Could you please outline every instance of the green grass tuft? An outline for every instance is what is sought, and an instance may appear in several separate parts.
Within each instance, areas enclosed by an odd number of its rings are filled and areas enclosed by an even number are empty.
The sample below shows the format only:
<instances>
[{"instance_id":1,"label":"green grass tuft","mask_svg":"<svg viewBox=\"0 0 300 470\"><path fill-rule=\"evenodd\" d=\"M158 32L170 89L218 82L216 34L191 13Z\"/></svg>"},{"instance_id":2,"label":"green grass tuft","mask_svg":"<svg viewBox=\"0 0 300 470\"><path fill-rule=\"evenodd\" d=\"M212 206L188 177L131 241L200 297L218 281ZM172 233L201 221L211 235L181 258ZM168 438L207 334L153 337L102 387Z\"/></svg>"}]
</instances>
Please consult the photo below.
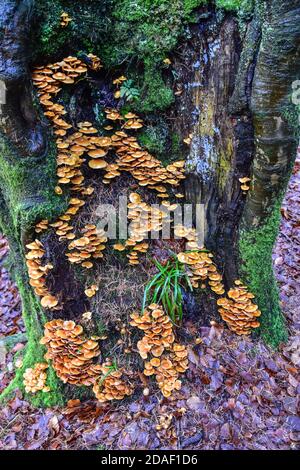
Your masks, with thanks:
<instances>
[{"instance_id":1,"label":"green grass tuft","mask_svg":"<svg viewBox=\"0 0 300 470\"><path fill-rule=\"evenodd\" d=\"M183 264L178 261L177 257L173 257L165 265L161 265L157 260L153 260L154 263L158 270L158 272L145 287L142 311L145 309L147 304L152 303L161 304L168 315L174 324L178 324L182 322L183 316L183 305L182 288L188 288L192 291L192 287L188 276L187 275Z\"/></svg>"}]
</instances>

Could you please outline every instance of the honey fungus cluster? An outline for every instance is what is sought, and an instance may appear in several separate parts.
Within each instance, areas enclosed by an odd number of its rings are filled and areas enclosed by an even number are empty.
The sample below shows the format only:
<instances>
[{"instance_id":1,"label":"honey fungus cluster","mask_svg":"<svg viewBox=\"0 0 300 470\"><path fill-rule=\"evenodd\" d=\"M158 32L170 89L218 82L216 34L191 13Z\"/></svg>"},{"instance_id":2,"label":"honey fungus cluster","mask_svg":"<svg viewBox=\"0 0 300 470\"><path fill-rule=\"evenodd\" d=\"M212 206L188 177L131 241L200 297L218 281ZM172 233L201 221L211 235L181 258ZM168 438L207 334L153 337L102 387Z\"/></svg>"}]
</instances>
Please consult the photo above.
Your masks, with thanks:
<instances>
[{"instance_id":1,"label":"honey fungus cluster","mask_svg":"<svg viewBox=\"0 0 300 470\"><path fill-rule=\"evenodd\" d=\"M56 95L61 89L62 84L74 84L76 79L87 72L87 67L85 63L75 57L70 56L59 62L45 66L36 67L33 73L32 77L34 85L38 88L39 99L44 108L46 109L45 114L53 123L56 135L66 135L67 131L71 126L67 123L59 120L66 114L64 107L51 101L51 95Z\"/></svg>"},{"instance_id":2,"label":"honey fungus cluster","mask_svg":"<svg viewBox=\"0 0 300 470\"><path fill-rule=\"evenodd\" d=\"M130 316L132 320L130 324L144 331L144 337L137 344L140 356L144 359L147 359L149 353L155 357L160 357L166 349L170 349L175 340L175 337L173 331L173 326L169 318L160 307L159 305L152 304L144 311L142 317L138 313L134 313Z\"/></svg>"},{"instance_id":3,"label":"honey fungus cluster","mask_svg":"<svg viewBox=\"0 0 300 470\"><path fill-rule=\"evenodd\" d=\"M68 185L73 193L67 211L53 223L43 219L35 226L38 234L52 227L60 241L69 240L67 256L70 262L89 269L93 267L93 261L102 257L108 240L102 232L98 232L95 225L88 224L82 229L80 238L76 238L71 220L85 203L83 197L91 195L94 190L91 186L85 186L82 168L86 163L91 170L103 170L103 184L109 184L123 172L129 173L141 186L155 191L163 201L164 210L153 208L141 199L139 194L131 192L129 205L130 237L124 244L117 244L113 247L118 251L129 250L127 256L131 265L139 265L139 254L148 252L149 244L144 241L150 231L158 232L162 230L163 224L176 205L170 205L167 187L177 188L185 177L184 170L185 161L174 162L165 167L147 151L142 148L131 132L143 128L144 122L137 114L129 112L124 115L116 108L106 108L105 113L109 125L105 126L106 135L101 135L90 121L78 122L74 127L65 119L66 111L63 106L54 102L54 98L60 91L63 85L72 85L90 69L98 71L101 67L101 60L90 53L86 63L75 57L68 57L60 62L36 68L33 74L33 80L46 116L53 124L58 152L57 159L57 171L58 183L55 189L56 195L62 195L64 186ZM114 369L108 360L102 365L93 363L101 354L96 338L86 339L81 326L72 321L54 320L45 325L45 334L41 341L47 348L46 359L51 359L58 377L65 383L92 386L98 401L120 400L132 394L133 387L124 380L125 370ZM172 323L159 305L151 304L142 316L133 313L131 324L144 332L144 336L138 343L139 354L145 361L144 375L154 376L164 396L169 398L173 391L181 388L180 375L188 369L187 351L184 345L176 343ZM193 286L204 288L208 284L212 291L219 295L225 294L222 277L212 259L212 254L203 249L194 229L180 225L175 227L174 234L187 240L186 251L178 255L178 260L185 264ZM228 292L228 298L218 299L219 312L231 330L239 334L250 334L251 329L259 326L257 319L261 313L252 301L253 295L237 280L236 287ZM45 284L47 274L53 268L50 264L43 266L42 261L45 252L41 243L36 240L27 246L29 251L26 256L30 281L44 308L58 309L58 300L49 293ZM24 376L24 383L30 391L47 389L43 380L47 365L38 364L34 369L28 369ZM113 83L118 86L114 98L121 98L120 88L126 77L120 77ZM94 296L98 286L92 285L84 291L88 297ZM247 191L249 178L240 179L243 191ZM71 20L66 13L62 18L65 27ZM176 193L177 198L185 197L180 193Z\"/></svg>"},{"instance_id":4,"label":"honey fungus cluster","mask_svg":"<svg viewBox=\"0 0 300 470\"><path fill-rule=\"evenodd\" d=\"M90 122L77 123L77 131L67 137L67 133L72 127L64 118L66 111L63 106L52 101L52 96L58 94L63 84L73 84L77 78L88 71L87 65L78 58L70 56L59 62L35 69L32 77L34 85L38 88L39 99L45 110L45 114L53 123L57 138L56 142L59 152L57 160L59 184L72 184L72 190L81 191L84 178L80 168L84 161L81 157L86 153L91 159L89 163L90 168L106 170L103 181L107 185L123 171L128 172L136 179L141 186L146 186L157 191L160 198L168 198L165 184L177 187L184 178L184 161L179 161L169 164L165 169L160 162L148 152L142 149L136 138L126 133L127 130L136 130L143 127L143 122L135 113L128 113L122 116L118 110L113 108L105 109L106 117L110 122L119 126L116 131L112 125L104 128L112 131L111 136L97 136L97 131ZM91 70L99 70L101 66L100 59L90 53L87 57ZM114 150L117 158L113 163L109 163L104 159L109 150ZM119 77L118 85L124 81L125 77ZM60 186L56 189L59 195L61 190Z\"/></svg>"},{"instance_id":5,"label":"honey fungus cluster","mask_svg":"<svg viewBox=\"0 0 300 470\"><path fill-rule=\"evenodd\" d=\"M41 340L41 344L45 345L47 349L45 360L52 360L52 364L57 375L63 382L79 386L82 385L88 386L93 385L95 381L101 374L101 366L93 362L100 354L100 350L98 342L92 339L86 339L83 333L83 329L81 325L76 325L74 321L65 321L58 319L46 323L45 327L44 336Z\"/></svg>"},{"instance_id":6,"label":"honey fungus cluster","mask_svg":"<svg viewBox=\"0 0 300 470\"><path fill-rule=\"evenodd\" d=\"M244 193L248 192L250 190L250 186L251 178L247 177L243 177L238 179L241 184L241 188Z\"/></svg>"},{"instance_id":7,"label":"honey fungus cluster","mask_svg":"<svg viewBox=\"0 0 300 470\"><path fill-rule=\"evenodd\" d=\"M101 367L102 374L93 386L93 391L97 399L100 403L104 403L108 401L117 400L121 400L128 396L132 395L133 391L132 385L124 380L124 370L115 370L112 366L111 361L106 361Z\"/></svg>"},{"instance_id":8,"label":"honey fungus cluster","mask_svg":"<svg viewBox=\"0 0 300 470\"><path fill-rule=\"evenodd\" d=\"M128 219L131 221L129 227L129 237L124 244L118 243L114 245L114 249L118 251L130 250L127 256L131 265L138 265L140 262L139 255L148 251L149 247L149 243L145 241L148 237L149 233L159 233L163 228L164 222L170 222L170 211L175 210L178 204L172 204L168 201L164 200L159 208L150 205L143 201L140 195L136 193L131 193L129 196L128 211Z\"/></svg>"},{"instance_id":9,"label":"honey fungus cluster","mask_svg":"<svg viewBox=\"0 0 300 470\"><path fill-rule=\"evenodd\" d=\"M163 218L167 215L158 208L151 208L151 206L142 201L141 197L136 193L131 193L129 197L128 209L128 219L131 221L129 227L129 238L124 245L131 250L127 256L129 260L129 264L134 265L139 264L138 255L141 253L146 253L149 248L149 244L143 240L148 238L148 232L159 232L162 228Z\"/></svg>"},{"instance_id":10,"label":"honey fungus cluster","mask_svg":"<svg viewBox=\"0 0 300 470\"><path fill-rule=\"evenodd\" d=\"M82 237L74 240L70 243L68 247L69 251L66 255L71 263L75 264L79 264L83 267L89 269L93 267L93 263L92 260L103 258L103 251L105 250L107 241L107 237L104 236L104 231L97 230L96 226L92 224L87 224L81 231Z\"/></svg>"},{"instance_id":11,"label":"honey fungus cluster","mask_svg":"<svg viewBox=\"0 0 300 470\"><path fill-rule=\"evenodd\" d=\"M95 296L97 291L99 290L98 286L96 284L92 284L92 285L86 288L85 291L85 295L89 298L91 298ZM85 312L84 316L87 313L92 313L90 312Z\"/></svg>"},{"instance_id":12,"label":"honey fungus cluster","mask_svg":"<svg viewBox=\"0 0 300 470\"><path fill-rule=\"evenodd\" d=\"M73 127L64 118L66 111L63 106L54 102L52 98L59 93L63 84L74 84L77 79L88 71L87 65L81 60L71 56L58 63L49 64L45 67L37 67L34 71L32 77L34 85L37 87L40 102L45 110L44 114L53 124L56 137L56 143L58 150L57 162L58 168L57 173L59 184L72 184L71 190L79 192L84 191L83 185L84 177L80 169L84 161L81 157L85 151L95 149L94 145L87 136L97 133L97 130L93 128L91 123L78 123L78 132L75 132L67 137L67 133ZM87 59L90 63L90 68L97 70L102 67L100 61L95 55L90 54ZM61 194L62 191L60 185L56 189L57 194ZM86 149L89 145L91 148Z\"/></svg>"},{"instance_id":13,"label":"honey fungus cluster","mask_svg":"<svg viewBox=\"0 0 300 470\"><path fill-rule=\"evenodd\" d=\"M228 298L222 298L217 301L219 308L219 312L222 318L227 324L230 330L235 332L238 335L250 335L253 328L258 328L260 325L258 318L262 314L255 303L251 300L256 296L249 292L247 288L241 281L237 280L235 283L236 287L229 290L227 294Z\"/></svg>"},{"instance_id":14,"label":"honey fungus cluster","mask_svg":"<svg viewBox=\"0 0 300 470\"><path fill-rule=\"evenodd\" d=\"M140 179L140 184L154 186L159 193L160 197L168 197L165 186L158 184L164 181L176 186L183 177L183 171L184 162L176 162L168 167L167 171L162 167L160 162L142 150L135 137L131 137L122 130L114 132L111 137L97 136L98 131L88 122L77 123L78 130L67 137L67 133L72 126L63 119L66 112L63 106L55 103L51 100L52 95L56 95L61 89L61 84L72 84L81 75L87 72L87 65L75 57L68 57L61 62L38 68L33 72L33 82L37 87L41 103L45 109L45 115L53 122L57 138L56 142L58 150L57 163L58 186L54 189L58 195L62 193L61 185L71 184L71 190L76 191L84 195L89 195L93 192L93 188L83 186L84 178L80 168L85 161L84 154L90 158L88 165L93 169L101 169L106 171L104 182L107 183L120 174L120 171L129 171L139 179L142 168L152 172L154 180L144 182ZM55 222L50 225L48 220L43 220L36 225L36 232L39 233L51 227L55 229L60 240L74 240L73 228L69 221L85 203L82 199L72 198L68 210ZM124 118L114 109L106 109L106 118L112 122L117 121L124 129L131 130L140 129L143 125L142 120L132 113L127 113ZM134 247L128 256L130 264L138 264L138 252L145 253L149 244L136 242L137 232L131 237L127 242L127 247ZM90 61L89 67L98 71L101 67L100 59L90 54L88 57ZM110 164L104 159L107 155L109 150L116 150L118 161ZM88 256L88 254L69 253L69 259L73 262L81 263L80 256ZM126 77L122 77L114 82L118 85L122 84ZM91 267L92 263L88 261L82 261L86 266ZM116 249L124 250L122 246L118 244ZM114 129L111 125L105 129Z\"/></svg>"},{"instance_id":15,"label":"honey fungus cluster","mask_svg":"<svg viewBox=\"0 0 300 470\"><path fill-rule=\"evenodd\" d=\"M107 185L123 171L128 172L138 181L141 186L147 186L157 192L159 197L165 199L169 198L165 184L177 187L184 178L184 161L177 161L164 168L160 161L141 148L136 138L125 132L142 128L144 122L135 114L130 112L122 116L117 109L109 108L105 110L107 120L112 124L103 128L107 131L111 131L111 135L99 136L96 128L89 122L79 122L75 131L69 131L72 127L65 119L66 111L63 106L54 102L52 98L59 93L63 84L74 84L75 80L87 72L89 67L93 70L99 70L101 66L100 59L90 53L87 57L88 66L81 60L71 56L60 62L49 64L45 67L37 67L33 74L33 81L38 90L40 102L45 109L45 115L53 123L58 152L57 159L57 168L58 184L54 190L58 195L62 194L62 185L71 185L70 189L83 196L93 194L94 188L84 186L84 176L80 168L85 162L85 158L89 157L88 166L92 169L105 171L103 182ZM36 232L41 233L50 227L54 228L60 240L73 240L68 257L70 261L89 268L93 266L90 258L103 257L100 249L97 253L90 245L77 248L76 243L81 243L85 237L75 240L75 235L70 220L86 202L79 198L71 198L68 210L51 225L48 220L42 220L36 226ZM162 225L162 219L167 216L163 211L156 211L143 227L139 222L146 222L137 216L138 205L143 205L144 219L150 214L150 208L135 195L136 201L132 199L130 207L133 231L125 247L120 244L114 245L120 252L127 248L131 252L127 255L131 265L139 265L139 253L145 253L150 246L142 240L149 230L160 230ZM118 87L127 79L123 76L113 82ZM115 155L115 161L109 163L107 159L111 150ZM116 123L118 129L113 128ZM181 193L175 196L181 197ZM93 256L90 250L94 250Z\"/></svg>"},{"instance_id":16,"label":"honey fungus cluster","mask_svg":"<svg viewBox=\"0 0 300 470\"><path fill-rule=\"evenodd\" d=\"M179 261L186 265L187 269L187 273L190 278L192 286L195 288L201 287L206 289L207 281L209 286L212 291L219 295L223 295L225 292L224 286L222 282L222 276L218 272L217 268L212 259L214 257L211 253L204 251L193 251L189 252L182 252L177 255Z\"/></svg>"},{"instance_id":17,"label":"honey fungus cluster","mask_svg":"<svg viewBox=\"0 0 300 470\"><path fill-rule=\"evenodd\" d=\"M136 313L132 314L130 324L136 327L144 332L144 336L137 344L138 350L141 357L146 361L145 364L144 374L147 376L155 375L159 387L162 393L166 397L170 397L173 391L181 389L181 382L178 377L187 370L188 366L187 350L185 346L175 343L175 338L173 330L173 326L169 318L164 312L159 305L152 304L144 311L142 316Z\"/></svg>"},{"instance_id":18,"label":"honey fungus cluster","mask_svg":"<svg viewBox=\"0 0 300 470\"><path fill-rule=\"evenodd\" d=\"M76 238L76 236L74 233L74 227L70 223L71 219L77 214L79 210L85 203L85 201L81 199L74 197L70 199L68 208L64 214L58 217L57 221L50 223L47 219L43 220L36 224L35 229L36 233L41 233L49 229L50 227L53 228L60 241L67 240L72 240ZM94 191L93 188L86 188L86 192L82 193L85 195L90 195Z\"/></svg>"},{"instance_id":19,"label":"honey fungus cluster","mask_svg":"<svg viewBox=\"0 0 300 470\"><path fill-rule=\"evenodd\" d=\"M164 397L170 397L174 390L180 390L181 386L181 380L178 379L180 373L184 373L188 368L188 364L187 351L185 346L175 343L174 343L170 349L170 354L166 354L161 358L153 358L148 362L145 363L145 367L144 374L147 376L155 375L159 387Z\"/></svg>"},{"instance_id":20,"label":"honey fungus cluster","mask_svg":"<svg viewBox=\"0 0 300 470\"><path fill-rule=\"evenodd\" d=\"M67 211L63 215L59 217L57 221L48 225L53 228L60 241L67 240L72 240L76 238L73 226L69 223L72 217L76 215L79 210L86 203L82 200L77 198L71 198L69 204Z\"/></svg>"},{"instance_id":21,"label":"honey fungus cluster","mask_svg":"<svg viewBox=\"0 0 300 470\"><path fill-rule=\"evenodd\" d=\"M43 265L42 259L45 255L45 251L42 243L38 240L36 240L31 243L26 245L27 251L26 255L25 255L29 278L29 282L37 296L41 297L41 303L43 307L51 310L59 308L58 305L58 300L55 296L50 293L46 284L46 279L47 275L54 267L50 264Z\"/></svg>"},{"instance_id":22,"label":"honey fungus cluster","mask_svg":"<svg viewBox=\"0 0 300 470\"><path fill-rule=\"evenodd\" d=\"M48 363L38 363L32 368L27 368L23 375L23 382L26 392L34 394L38 392L38 391L49 392L50 388L46 385L47 375L46 371L48 367Z\"/></svg>"},{"instance_id":23,"label":"honey fungus cluster","mask_svg":"<svg viewBox=\"0 0 300 470\"><path fill-rule=\"evenodd\" d=\"M60 25L63 27L67 27L68 25L72 20L72 19L69 15L68 13L64 12L61 14L60 21Z\"/></svg>"},{"instance_id":24,"label":"honey fungus cluster","mask_svg":"<svg viewBox=\"0 0 300 470\"><path fill-rule=\"evenodd\" d=\"M111 144L116 154L117 158L113 165L107 167L103 182L108 184L123 171L129 173L137 180L139 185L156 191L159 198L168 198L167 190L165 185L167 184L176 188L185 177L184 172L185 161L177 161L164 167L161 162L141 147L136 138L127 134L124 130L134 130L142 127L142 122L134 113L128 113L125 117L125 123L123 118L117 110L107 110L107 119L117 120L123 122L122 130L114 133L111 138Z\"/></svg>"},{"instance_id":25,"label":"honey fungus cluster","mask_svg":"<svg viewBox=\"0 0 300 470\"><path fill-rule=\"evenodd\" d=\"M177 237L184 238L186 241L186 250L199 250L203 248L203 246L199 239L196 229L192 227L187 227L181 224L177 224L174 228L174 235Z\"/></svg>"}]
</instances>

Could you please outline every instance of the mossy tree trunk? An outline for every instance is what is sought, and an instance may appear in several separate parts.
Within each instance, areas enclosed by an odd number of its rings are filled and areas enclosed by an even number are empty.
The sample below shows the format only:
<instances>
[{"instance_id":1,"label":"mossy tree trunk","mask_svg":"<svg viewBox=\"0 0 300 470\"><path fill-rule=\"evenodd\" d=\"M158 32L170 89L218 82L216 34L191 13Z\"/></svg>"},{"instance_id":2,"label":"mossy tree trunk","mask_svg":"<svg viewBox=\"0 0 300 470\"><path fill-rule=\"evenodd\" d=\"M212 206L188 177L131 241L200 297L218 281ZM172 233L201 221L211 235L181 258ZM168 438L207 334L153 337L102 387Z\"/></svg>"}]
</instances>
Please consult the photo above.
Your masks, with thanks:
<instances>
[{"instance_id":1,"label":"mossy tree trunk","mask_svg":"<svg viewBox=\"0 0 300 470\"><path fill-rule=\"evenodd\" d=\"M291 102L292 82L298 78L300 64L299 57L299 1L283 2L275 0L271 2L256 2L253 17L241 28L235 17L226 17L220 23L213 15L204 20L199 33L198 25L193 28L190 41L182 47L176 69L186 86L177 109L174 113L176 130L182 135L193 134L191 148L187 160L188 178L186 184L186 194L190 201L205 204L207 226L206 245L216 254L223 269L228 287L233 284L234 279L242 278L257 297L259 306L263 312L261 332L271 344L276 345L287 337L278 302L278 294L272 267L272 249L277 236L280 216L279 210L296 154L297 140L297 114ZM251 189L248 193L242 192L239 178L251 177ZM186 130L186 122L191 123Z\"/></svg>"},{"instance_id":2,"label":"mossy tree trunk","mask_svg":"<svg viewBox=\"0 0 300 470\"><path fill-rule=\"evenodd\" d=\"M296 153L297 139L292 120L294 112L290 100L292 81L298 78L300 67L300 9L298 0L285 1L277 0L253 2L253 7L231 12L216 11L213 2L202 7L203 2L163 1L151 6L127 6L125 0L84 2L80 5L61 0L36 2L28 0L2 0L0 7L0 78L6 85L6 104L2 106L2 123L0 157L0 200L1 228L9 239L13 257L14 272L21 292L29 343L24 368L35 363L44 353L38 342L46 316L29 286L24 257L24 244L34 236L34 224L41 219L53 219L62 213L68 200L55 195L56 173L56 151L50 127L43 115L30 79L32 66L59 60L70 54L94 53L103 58L106 69L106 77L90 77L87 85L81 84L65 97L71 116L101 122L101 108L111 105L107 82L118 73L124 73L134 79L141 97L130 106L137 111L143 110L146 128L140 140L161 159L185 158L188 177L185 186L187 200L204 204L207 224L206 245L215 254L218 265L224 272L226 287L232 286L234 280L242 277L256 296L262 314L262 332L271 344L276 345L287 338L272 269L271 255L279 224L279 209ZM79 292L78 297L59 315L69 318L79 305L83 294L74 276L65 276L74 285L73 290L64 285L68 292ZM59 16L66 9L73 19L69 30L59 28ZM51 256L63 283L65 269L59 267L62 259L58 251ZM251 190L246 194L242 191L239 177L251 177ZM181 142L192 133L190 149ZM172 66L166 66L162 59L171 56ZM53 394L47 402L54 402L57 390L53 384ZM51 237L44 241L50 252ZM198 6L192 18L190 13Z\"/></svg>"}]
</instances>

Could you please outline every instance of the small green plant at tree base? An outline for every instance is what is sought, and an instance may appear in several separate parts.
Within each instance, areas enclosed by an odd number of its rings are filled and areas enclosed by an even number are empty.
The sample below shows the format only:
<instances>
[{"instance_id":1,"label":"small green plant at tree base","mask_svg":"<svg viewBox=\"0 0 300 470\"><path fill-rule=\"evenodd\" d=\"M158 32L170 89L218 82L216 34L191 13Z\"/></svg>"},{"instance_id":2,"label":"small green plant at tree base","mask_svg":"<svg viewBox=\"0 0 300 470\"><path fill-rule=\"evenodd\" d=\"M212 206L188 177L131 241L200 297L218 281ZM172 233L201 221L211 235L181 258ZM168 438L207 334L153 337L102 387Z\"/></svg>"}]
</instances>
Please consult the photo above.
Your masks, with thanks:
<instances>
[{"instance_id":1,"label":"small green plant at tree base","mask_svg":"<svg viewBox=\"0 0 300 470\"><path fill-rule=\"evenodd\" d=\"M164 265L160 264L157 260L152 260L156 267L157 267L158 271L147 285L144 292L143 307L143 312L147 304L151 303L162 304L163 307L166 313L174 324L178 324L181 323L183 316L183 303L182 288L188 288L192 291L193 289L189 278L186 272L183 264L179 262L176 256L174 256Z\"/></svg>"},{"instance_id":2,"label":"small green plant at tree base","mask_svg":"<svg viewBox=\"0 0 300 470\"><path fill-rule=\"evenodd\" d=\"M120 97L123 98L124 98L129 102L135 101L139 99L140 95L139 90L133 86L133 80L129 79L122 84L122 85L120 89Z\"/></svg>"}]
</instances>

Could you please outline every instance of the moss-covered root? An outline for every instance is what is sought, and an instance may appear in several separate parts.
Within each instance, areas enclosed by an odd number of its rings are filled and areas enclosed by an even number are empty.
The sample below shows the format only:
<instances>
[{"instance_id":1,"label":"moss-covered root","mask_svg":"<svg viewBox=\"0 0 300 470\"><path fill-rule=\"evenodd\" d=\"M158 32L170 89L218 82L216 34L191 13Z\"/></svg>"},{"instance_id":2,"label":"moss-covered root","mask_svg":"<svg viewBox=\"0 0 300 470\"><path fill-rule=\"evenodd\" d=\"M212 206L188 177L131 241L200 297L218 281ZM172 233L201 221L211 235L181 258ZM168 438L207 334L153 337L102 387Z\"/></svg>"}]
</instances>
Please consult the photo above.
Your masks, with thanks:
<instances>
[{"instance_id":1,"label":"moss-covered root","mask_svg":"<svg viewBox=\"0 0 300 470\"><path fill-rule=\"evenodd\" d=\"M47 380L46 385L50 387L50 392L45 393L41 391L33 395L25 393L23 382L23 374L27 368L34 367L37 362L45 362L44 355L46 351L44 347L40 344L40 340L43 335L43 325L46 319L38 302L28 285L26 289L27 281L17 276L16 281L22 299L23 313L23 318L25 323L27 335L27 343L22 361L22 367L17 370L15 378L0 396L0 402L10 398L15 390L19 389L24 393L26 397L34 406L41 407L50 407L56 405L62 405L64 401L62 390L62 386L54 371L50 366L47 370Z\"/></svg>"},{"instance_id":2,"label":"moss-covered root","mask_svg":"<svg viewBox=\"0 0 300 470\"><path fill-rule=\"evenodd\" d=\"M274 275L272 261L272 250L278 233L280 218L280 203L278 202L273 209L272 213L262 226L258 228L249 230L242 230L240 234L239 247L241 262L241 276L255 296L259 307L262 313L260 320L261 324L260 333L267 343L275 348L282 342L286 341L288 336L286 324L279 303L279 292Z\"/></svg>"}]
</instances>

